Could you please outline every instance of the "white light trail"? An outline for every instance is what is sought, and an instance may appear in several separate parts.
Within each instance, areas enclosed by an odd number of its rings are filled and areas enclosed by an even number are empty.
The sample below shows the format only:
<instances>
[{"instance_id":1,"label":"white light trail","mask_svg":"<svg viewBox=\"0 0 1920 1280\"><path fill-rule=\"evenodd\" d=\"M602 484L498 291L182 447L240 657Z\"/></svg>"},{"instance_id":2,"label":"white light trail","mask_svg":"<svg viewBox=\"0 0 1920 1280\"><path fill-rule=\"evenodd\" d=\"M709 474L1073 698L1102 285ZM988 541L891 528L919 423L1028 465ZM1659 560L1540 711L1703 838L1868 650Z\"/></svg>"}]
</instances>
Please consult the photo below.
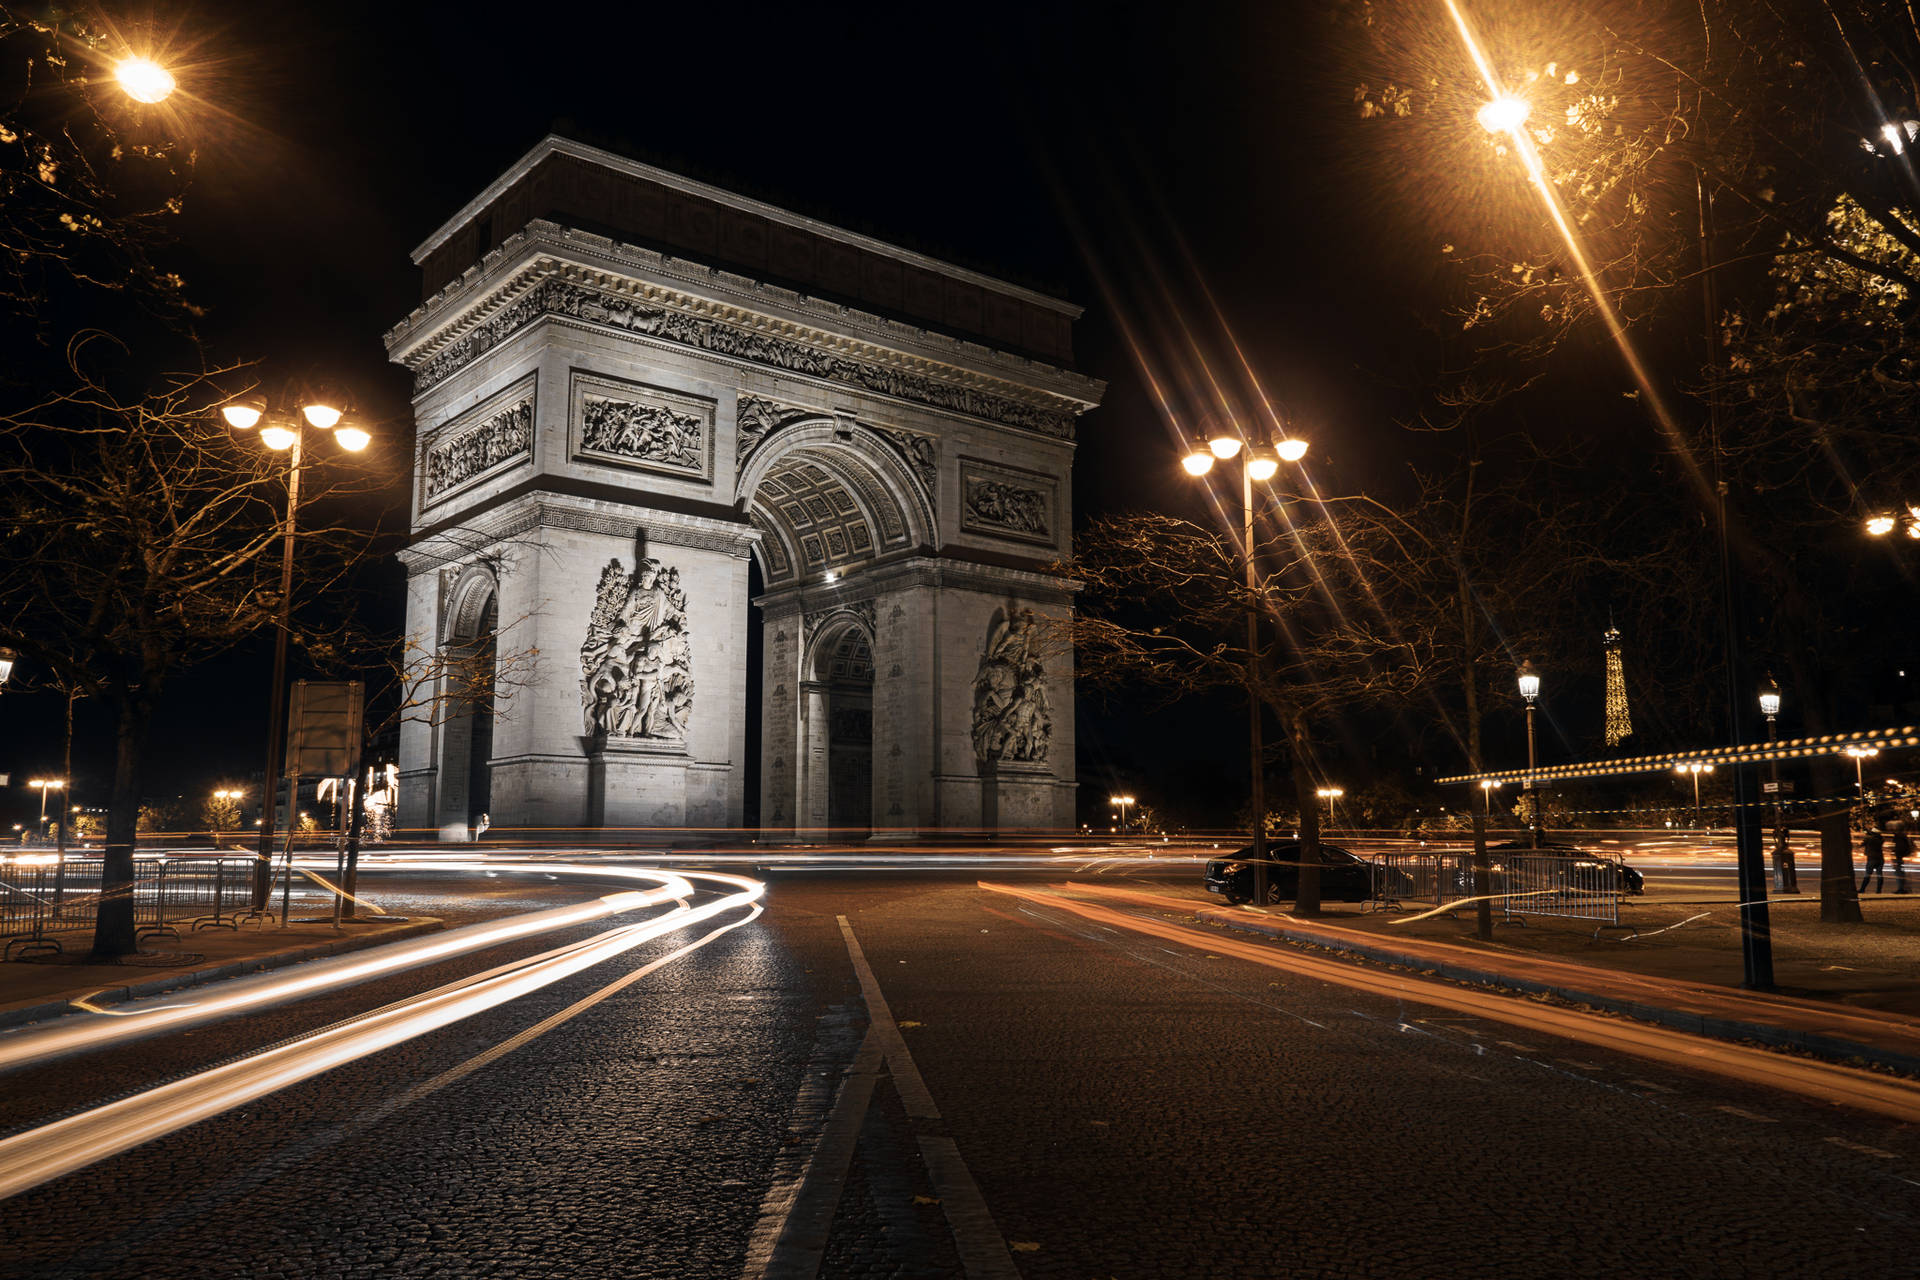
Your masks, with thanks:
<instances>
[{"instance_id":1,"label":"white light trail","mask_svg":"<svg viewBox=\"0 0 1920 1280\"><path fill-rule=\"evenodd\" d=\"M0 1199L4 1199L306 1079L506 1003L651 941L733 910L753 907L764 894L764 885L746 878L715 873L688 873L732 884L736 890L699 907L679 907L654 919L620 928L464 979L368 1013L293 1042L270 1048L0 1141Z\"/></svg>"},{"instance_id":2,"label":"white light trail","mask_svg":"<svg viewBox=\"0 0 1920 1280\"><path fill-rule=\"evenodd\" d=\"M243 1013L252 1012L463 955L485 948L620 914L686 900L697 892L683 875L658 870L549 863L461 861L394 860L380 865L393 870L484 870L571 874L638 881L658 886L644 891L621 891L575 905L532 912L379 947L371 951L303 964L292 970L222 984L208 995L169 993L166 1005L136 1011L116 1010L113 1017L61 1021L0 1036L0 1072L66 1054L94 1050ZM741 886L758 882L709 873Z\"/></svg>"}]
</instances>

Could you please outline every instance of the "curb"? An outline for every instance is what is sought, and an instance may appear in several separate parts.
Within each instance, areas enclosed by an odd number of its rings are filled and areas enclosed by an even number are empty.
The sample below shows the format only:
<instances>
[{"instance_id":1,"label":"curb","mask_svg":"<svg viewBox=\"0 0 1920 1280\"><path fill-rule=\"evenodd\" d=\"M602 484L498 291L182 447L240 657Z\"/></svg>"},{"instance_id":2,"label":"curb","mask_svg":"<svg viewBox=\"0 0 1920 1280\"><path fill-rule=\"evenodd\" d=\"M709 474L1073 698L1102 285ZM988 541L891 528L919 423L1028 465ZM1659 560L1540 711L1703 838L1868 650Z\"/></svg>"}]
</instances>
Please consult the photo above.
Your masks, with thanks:
<instances>
[{"instance_id":1,"label":"curb","mask_svg":"<svg viewBox=\"0 0 1920 1280\"><path fill-rule=\"evenodd\" d=\"M1389 963L1439 975L1450 980L1475 983L1527 994L1544 994L1703 1037L1799 1049L1824 1058L1861 1061L1920 1077L1920 1056L1819 1033L1764 1023L1679 1011L1623 997L1597 993L1555 983L1517 977L1497 971L1398 950L1393 947L1333 937L1317 931L1233 916L1213 908L1202 908L1195 912L1201 919L1232 928L1303 943L1366 960Z\"/></svg>"},{"instance_id":2,"label":"curb","mask_svg":"<svg viewBox=\"0 0 1920 1280\"><path fill-rule=\"evenodd\" d=\"M445 926L440 919L422 919L377 933L347 937L228 962L198 970L169 972L138 982L85 993L91 1004L112 1005L180 989L209 984L322 958L353 952L441 930ZM0 1007L0 1030L80 1012L70 1001L76 992L31 1003Z\"/></svg>"}]
</instances>

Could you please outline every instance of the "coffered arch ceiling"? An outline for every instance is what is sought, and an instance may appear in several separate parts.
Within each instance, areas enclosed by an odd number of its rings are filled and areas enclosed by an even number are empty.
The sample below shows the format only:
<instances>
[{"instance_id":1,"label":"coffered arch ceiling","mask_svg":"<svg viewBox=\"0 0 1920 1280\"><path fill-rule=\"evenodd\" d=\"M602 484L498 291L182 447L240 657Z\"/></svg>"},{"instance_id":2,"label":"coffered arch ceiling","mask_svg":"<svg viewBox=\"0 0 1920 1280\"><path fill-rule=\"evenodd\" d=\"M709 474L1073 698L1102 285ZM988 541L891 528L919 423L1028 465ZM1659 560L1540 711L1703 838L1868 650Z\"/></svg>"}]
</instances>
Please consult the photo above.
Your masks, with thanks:
<instances>
[{"instance_id":1,"label":"coffered arch ceiling","mask_svg":"<svg viewBox=\"0 0 1920 1280\"><path fill-rule=\"evenodd\" d=\"M759 468L746 504L748 516L763 535L757 552L768 587L786 585L833 572L843 573L890 554L907 551L929 541L929 523L911 480L830 433L825 440L794 440Z\"/></svg>"}]
</instances>

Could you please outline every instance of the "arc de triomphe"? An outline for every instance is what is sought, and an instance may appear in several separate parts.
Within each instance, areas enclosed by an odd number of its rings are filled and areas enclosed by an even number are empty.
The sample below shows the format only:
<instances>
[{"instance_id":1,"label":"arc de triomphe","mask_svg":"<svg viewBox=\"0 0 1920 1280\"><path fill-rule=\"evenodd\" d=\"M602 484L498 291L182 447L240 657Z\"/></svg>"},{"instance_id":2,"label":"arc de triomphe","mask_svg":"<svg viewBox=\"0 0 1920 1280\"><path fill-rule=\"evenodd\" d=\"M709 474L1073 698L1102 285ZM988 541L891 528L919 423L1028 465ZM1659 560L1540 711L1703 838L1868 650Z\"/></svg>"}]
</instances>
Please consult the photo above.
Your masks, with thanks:
<instances>
[{"instance_id":1,"label":"arc de triomphe","mask_svg":"<svg viewBox=\"0 0 1920 1280\"><path fill-rule=\"evenodd\" d=\"M1069 370L1075 306L562 138L548 137L417 249L427 300L386 337L391 358L414 372L417 427L407 621L422 707L400 731L401 824L464 840L482 812L498 827L739 827L746 809L750 642L761 652L758 821L765 834L801 837L825 828L903 839L937 828L1071 827L1075 818L1072 654L1040 640L1072 598L1043 567L1069 551L1071 466L1077 416L1098 404L1104 385ZM499 674L494 697L468 694L491 661ZM749 601L751 557L762 589Z\"/></svg>"}]
</instances>

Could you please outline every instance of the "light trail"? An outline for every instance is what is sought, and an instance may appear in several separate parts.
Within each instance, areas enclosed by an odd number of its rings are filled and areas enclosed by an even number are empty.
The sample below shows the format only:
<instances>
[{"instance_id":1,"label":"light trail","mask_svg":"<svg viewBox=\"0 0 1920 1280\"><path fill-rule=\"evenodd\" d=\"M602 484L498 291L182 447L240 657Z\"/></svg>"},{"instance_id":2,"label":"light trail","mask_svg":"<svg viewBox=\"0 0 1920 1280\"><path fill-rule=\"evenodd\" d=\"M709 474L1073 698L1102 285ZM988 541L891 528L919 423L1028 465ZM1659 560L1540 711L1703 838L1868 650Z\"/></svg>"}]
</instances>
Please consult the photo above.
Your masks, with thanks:
<instances>
[{"instance_id":1,"label":"light trail","mask_svg":"<svg viewBox=\"0 0 1920 1280\"><path fill-rule=\"evenodd\" d=\"M1397 1001L1412 1001L1692 1070L1705 1072L1887 1116L1907 1124L1920 1123L1920 1088L1909 1081L1855 1068L1778 1054L1655 1026L1488 993L1447 983L1382 971L1164 922L1051 892L982 881L978 887L1064 911L1096 923L1141 933L1208 953L1227 955L1269 968L1292 972ZM1163 910L1170 906L1188 912L1193 904L1097 885L1072 885L1057 890L1083 892Z\"/></svg>"},{"instance_id":2,"label":"light trail","mask_svg":"<svg viewBox=\"0 0 1920 1280\"><path fill-rule=\"evenodd\" d=\"M568 874L639 881L658 886L652 889L619 891L582 904L537 911L383 946L373 951L311 962L284 973L273 973L221 984L213 994L196 997L175 992L159 998L169 1003L146 1009L113 1011L113 1016L62 1021L0 1035L0 1072L65 1055L111 1047L149 1036L260 1010L499 945L620 914L687 900L697 891L682 874L646 869L552 863L492 862L465 858L457 860L394 860L380 864L384 870L486 870ZM708 873L738 884L758 883L737 877Z\"/></svg>"},{"instance_id":3,"label":"light trail","mask_svg":"<svg viewBox=\"0 0 1920 1280\"><path fill-rule=\"evenodd\" d=\"M0 1200L217 1115L245 1103L504 1004L659 938L740 908L756 910L765 886L748 878L715 873L689 873L731 884L736 890L699 907L680 907L654 919L609 930L592 938L472 976L329 1027L310 1035L0 1140Z\"/></svg>"}]
</instances>

